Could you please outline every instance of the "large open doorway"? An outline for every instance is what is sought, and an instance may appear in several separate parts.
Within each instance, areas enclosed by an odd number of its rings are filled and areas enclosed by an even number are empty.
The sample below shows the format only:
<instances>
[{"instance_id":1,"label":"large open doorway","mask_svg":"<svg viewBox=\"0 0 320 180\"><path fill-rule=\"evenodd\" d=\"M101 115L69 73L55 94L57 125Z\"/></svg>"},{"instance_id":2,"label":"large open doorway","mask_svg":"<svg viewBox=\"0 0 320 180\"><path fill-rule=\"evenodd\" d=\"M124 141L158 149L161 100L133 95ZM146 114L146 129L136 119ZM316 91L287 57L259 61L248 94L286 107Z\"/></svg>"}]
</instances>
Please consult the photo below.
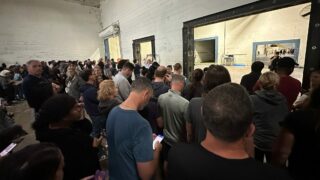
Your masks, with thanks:
<instances>
[{"instance_id":1,"label":"large open doorway","mask_svg":"<svg viewBox=\"0 0 320 180\"><path fill-rule=\"evenodd\" d=\"M250 71L250 65L257 60L262 60L266 65L267 68L270 63L270 58L276 52L280 52L280 56L288 56L292 57L300 64L300 68L297 68L293 76L301 80L303 79L304 87L308 85L306 79L309 71L319 67L320 50L316 47L320 45L320 36L314 32L319 32L319 24L316 18L320 17L316 9L320 7L320 3L317 1L300 0L292 1L287 0L277 1L267 0L265 1L259 1L243 6L190 21L184 23L183 34L183 49L184 73L187 77L194 68L203 68L208 66L212 63L225 65L231 73L233 82L239 82L242 76ZM197 52L198 40L214 37L218 37L216 57L214 61L203 61L199 60L199 53Z\"/></svg>"},{"instance_id":2,"label":"large open doorway","mask_svg":"<svg viewBox=\"0 0 320 180\"><path fill-rule=\"evenodd\" d=\"M141 64L147 63L145 62L148 60L149 60L153 61L155 58L155 37L153 36L148 36L150 37L146 37L138 39L133 40L133 57Z\"/></svg>"},{"instance_id":3,"label":"large open doorway","mask_svg":"<svg viewBox=\"0 0 320 180\"><path fill-rule=\"evenodd\" d=\"M99 34L100 37L104 39L105 53L105 57L108 59L115 59L113 60L121 59L121 54L120 35L120 29L119 22L116 22L103 29Z\"/></svg>"},{"instance_id":4,"label":"large open doorway","mask_svg":"<svg viewBox=\"0 0 320 180\"><path fill-rule=\"evenodd\" d=\"M121 52L120 43L120 39L119 35L115 35L113 36L107 37L109 38L104 41L107 41L108 46L105 47L108 47L108 54L107 58L108 57L111 59L118 60L116 59L121 59ZM105 43L106 45L106 42Z\"/></svg>"}]
</instances>

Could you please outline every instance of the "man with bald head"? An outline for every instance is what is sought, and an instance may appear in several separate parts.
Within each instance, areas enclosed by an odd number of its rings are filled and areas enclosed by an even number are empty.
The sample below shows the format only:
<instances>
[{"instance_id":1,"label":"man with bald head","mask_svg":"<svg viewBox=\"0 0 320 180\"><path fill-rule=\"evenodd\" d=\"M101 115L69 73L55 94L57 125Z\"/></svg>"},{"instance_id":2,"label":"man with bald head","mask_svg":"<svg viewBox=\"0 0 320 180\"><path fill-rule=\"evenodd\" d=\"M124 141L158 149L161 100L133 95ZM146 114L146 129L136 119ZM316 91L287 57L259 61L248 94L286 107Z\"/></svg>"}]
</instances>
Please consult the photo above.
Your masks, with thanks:
<instances>
[{"instance_id":1,"label":"man with bald head","mask_svg":"<svg viewBox=\"0 0 320 180\"><path fill-rule=\"evenodd\" d=\"M152 82L152 86L154 93L154 97L157 98L162 94L167 93L170 88L170 87L165 84L165 80L167 72L167 68L164 66L159 66L156 70L154 76L154 81Z\"/></svg>"},{"instance_id":2,"label":"man with bald head","mask_svg":"<svg viewBox=\"0 0 320 180\"><path fill-rule=\"evenodd\" d=\"M34 108L35 112L38 112L43 102L44 102L50 97L57 92L60 87L57 85L53 83L51 83L46 79L41 76L43 70L40 61L36 60L31 60L27 62L27 66L28 74L24 79L23 82L23 88L26 99L28 103L31 108Z\"/></svg>"},{"instance_id":3,"label":"man with bald head","mask_svg":"<svg viewBox=\"0 0 320 180\"><path fill-rule=\"evenodd\" d=\"M153 132L157 134L162 132L163 124L158 109L158 97L163 94L168 92L170 88L164 82L167 71L166 67L162 66L159 66L155 71L154 76L154 80L152 83L152 88L154 93L148 104L143 110L139 112L145 119L147 119L150 124L152 128Z\"/></svg>"}]
</instances>

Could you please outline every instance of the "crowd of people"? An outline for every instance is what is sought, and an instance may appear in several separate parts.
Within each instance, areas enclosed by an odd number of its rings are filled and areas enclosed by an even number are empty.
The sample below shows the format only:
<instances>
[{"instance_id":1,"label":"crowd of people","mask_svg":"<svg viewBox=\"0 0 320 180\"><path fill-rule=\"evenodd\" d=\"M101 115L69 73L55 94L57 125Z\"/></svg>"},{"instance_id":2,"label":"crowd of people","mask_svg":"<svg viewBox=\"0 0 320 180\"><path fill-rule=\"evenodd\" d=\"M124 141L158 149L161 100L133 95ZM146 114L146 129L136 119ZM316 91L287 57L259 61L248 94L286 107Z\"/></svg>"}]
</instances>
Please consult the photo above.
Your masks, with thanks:
<instances>
[{"instance_id":1,"label":"crowd of people","mask_svg":"<svg viewBox=\"0 0 320 180\"><path fill-rule=\"evenodd\" d=\"M25 99L34 111L34 120L32 124L38 144L30 145L19 151L0 157L0 179L92 179L96 178L123 179L279 179L304 179L313 180L320 179L319 167L320 163L320 70L314 69L310 75L310 89L303 93L300 82L291 76L296 64L294 60L288 57L283 57L274 62L271 70L261 74L264 64L258 61L253 63L251 68L252 72L242 77L241 84L232 83L229 71L222 65L211 65L204 69L194 69L189 79L182 74L182 65L178 63L166 66L150 61L145 67L135 60L131 64L130 60L99 60L98 62L87 60L83 63L77 61L41 62L33 59L21 66L17 64L9 67L3 65L0 74L2 97L9 106L13 100ZM154 141L157 135L163 135L163 141ZM101 165L101 161L108 161L105 169ZM9 128L14 123L9 123L5 128Z\"/></svg>"}]
</instances>

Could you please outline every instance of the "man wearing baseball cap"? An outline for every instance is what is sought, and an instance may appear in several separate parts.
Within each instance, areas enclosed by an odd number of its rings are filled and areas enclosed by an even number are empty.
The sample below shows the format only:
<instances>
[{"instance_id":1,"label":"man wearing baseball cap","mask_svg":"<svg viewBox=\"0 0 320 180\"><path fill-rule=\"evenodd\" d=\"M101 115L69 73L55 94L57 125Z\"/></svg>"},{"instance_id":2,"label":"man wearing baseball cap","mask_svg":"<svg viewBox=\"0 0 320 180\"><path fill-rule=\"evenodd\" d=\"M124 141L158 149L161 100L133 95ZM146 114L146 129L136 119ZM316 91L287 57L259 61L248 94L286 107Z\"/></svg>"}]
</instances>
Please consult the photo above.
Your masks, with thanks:
<instances>
[{"instance_id":1,"label":"man wearing baseball cap","mask_svg":"<svg viewBox=\"0 0 320 180\"><path fill-rule=\"evenodd\" d=\"M289 109L292 109L294 101L296 100L298 95L301 91L301 82L298 80L290 76L294 70L294 66L298 65L292 58L288 57L284 57L279 60L276 68L276 72L280 77L280 82L278 87L278 91L280 92L286 97Z\"/></svg>"}]
</instances>

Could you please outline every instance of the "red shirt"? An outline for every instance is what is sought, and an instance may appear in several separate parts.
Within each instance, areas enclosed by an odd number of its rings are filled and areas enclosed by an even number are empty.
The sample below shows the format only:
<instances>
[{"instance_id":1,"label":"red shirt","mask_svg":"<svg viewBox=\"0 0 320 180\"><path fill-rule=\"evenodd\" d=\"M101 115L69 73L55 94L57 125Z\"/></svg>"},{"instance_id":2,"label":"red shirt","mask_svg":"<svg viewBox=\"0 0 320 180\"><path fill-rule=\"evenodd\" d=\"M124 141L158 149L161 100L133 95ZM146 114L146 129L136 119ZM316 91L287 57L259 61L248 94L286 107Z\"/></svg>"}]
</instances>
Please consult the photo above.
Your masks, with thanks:
<instances>
[{"instance_id":1,"label":"red shirt","mask_svg":"<svg viewBox=\"0 0 320 180\"><path fill-rule=\"evenodd\" d=\"M297 97L301 91L301 85L300 81L290 76L283 76L281 77L280 78L280 82L278 87L278 91L280 92L286 97L289 109L292 109L293 104Z\"/></svg>"}]
</instances>

